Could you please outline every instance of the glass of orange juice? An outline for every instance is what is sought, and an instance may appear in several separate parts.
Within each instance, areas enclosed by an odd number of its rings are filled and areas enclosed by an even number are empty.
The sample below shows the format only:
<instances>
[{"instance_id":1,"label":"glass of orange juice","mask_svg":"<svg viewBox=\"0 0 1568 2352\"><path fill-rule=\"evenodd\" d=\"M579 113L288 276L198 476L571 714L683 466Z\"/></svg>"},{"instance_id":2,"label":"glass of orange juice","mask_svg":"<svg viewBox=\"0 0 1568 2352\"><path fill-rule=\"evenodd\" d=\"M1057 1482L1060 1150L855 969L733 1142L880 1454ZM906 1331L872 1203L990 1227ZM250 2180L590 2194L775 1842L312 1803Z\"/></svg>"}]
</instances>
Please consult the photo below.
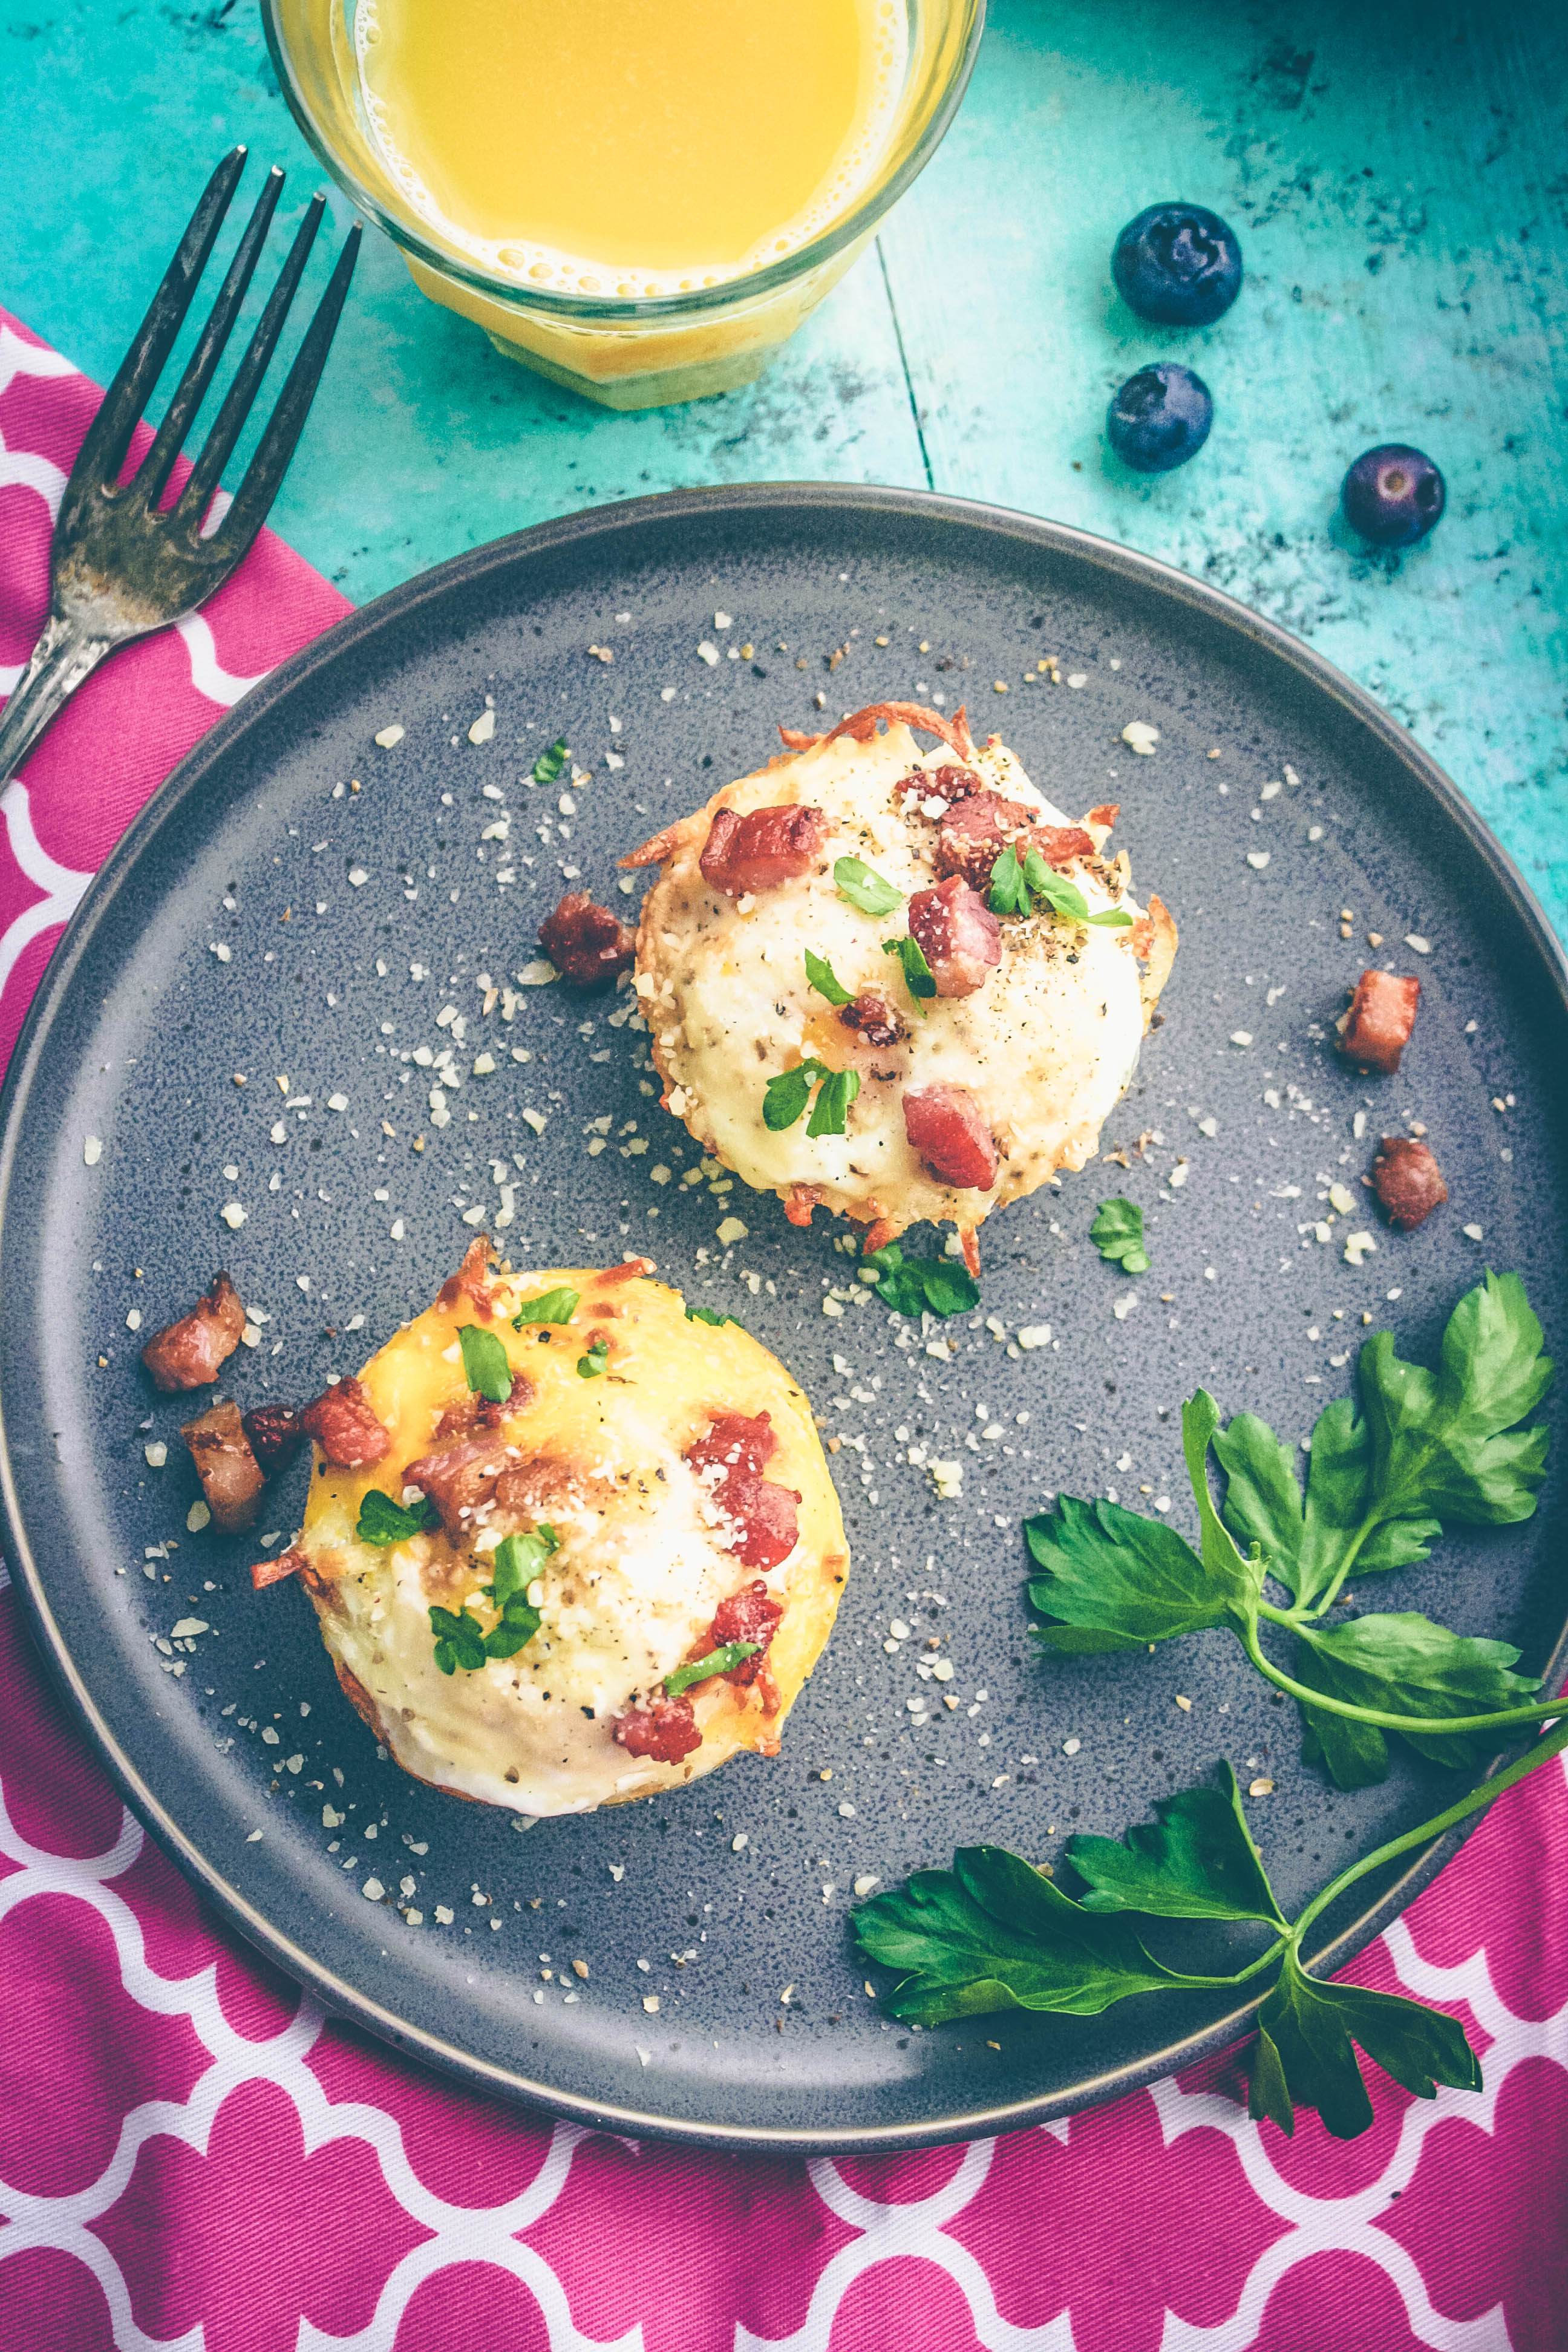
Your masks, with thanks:
<instances>
[{"instance_id":1,"label":"glass of orange juice","mask_svg":"<svg viewBox=\"0 0 1568 2352\"><path fill-rule=\"evenodd\" d=\"M351 199L397 242L421 290L479 324L500 352L599 403L626 410L687 400L749 383L849 266L939 143L961 100L983 28L984 0L262 0L268 43L287 100L317 154Z\"/></svg>"}]
</instances>

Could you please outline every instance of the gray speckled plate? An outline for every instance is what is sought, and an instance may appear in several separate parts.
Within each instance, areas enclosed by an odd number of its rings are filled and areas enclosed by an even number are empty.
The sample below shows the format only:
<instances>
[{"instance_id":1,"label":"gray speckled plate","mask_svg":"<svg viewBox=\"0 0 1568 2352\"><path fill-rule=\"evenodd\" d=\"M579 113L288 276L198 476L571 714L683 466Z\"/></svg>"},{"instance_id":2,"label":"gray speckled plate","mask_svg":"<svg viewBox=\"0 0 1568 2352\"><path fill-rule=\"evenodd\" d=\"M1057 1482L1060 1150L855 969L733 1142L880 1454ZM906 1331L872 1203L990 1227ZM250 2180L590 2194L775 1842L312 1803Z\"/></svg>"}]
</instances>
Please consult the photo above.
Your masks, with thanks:
<instances>
[{"instance_id":1,"label":"gray speckled plate","mask_svg":"<svg viewBox=\"0 0 1568 2352\"><path fill-rule=\"evenodd\" d=\"M1429 760L1360 692L1268 623L1150 561L1045 523L904 491L767 487L676 495L574 517L460 558L352 616L251 692L178 770L109 861L49 968L10 1074L0 1167L0 1391L10 1549L40 1638L126 1795L200 1888L279 1965L371 2029L468 2078L622 2130L813 2150L910 2145L1062 2114L1217 2049L1246 2020L1198 1997L1131 2000L1100 2021L989 2020L920 2036L889 2025L867 1996L845 1929L857 1876L891 1881L981 1839L1047 1857L1074 1828L1115 1832L1224 1755L1278 1787L1251 1809L1277 1886L1294 1904L1340 1864L1433 1811L1454 1780L1405 1757L1380 1789L1333 1794L1299 1763L1297 1726L1218 1633L1149 1656L1040 1664L1028 1656L1020 1519L1056 1490L1119 1493L1188 1526L1174 1410L1199 1380L1298 1438L1351 1377L1364 1310L1420 1352L1485 1262L1521 1271L1552 1342L1568 1332L1562 1071L1568 1058L1563 957L1521 879ZM531 1829L410 1782L384 1760L338 1693L303 1596L247 1588L254 1540L189 1533L180 1401L151 1394L127 1316L156 1328L226 1264L266 1323L225 1384L246 1402L308 1397L414 1313L505 1202L513 1261L573 1264L645 1249L689 1295L737 1313L802 1379L832 1434L855 1564L837 1632L772 1763L746 1758L675 1798ZM810 725L820 689L833 712L889 695L965 698L1066 810L1119 799L1137 887L1166 896L1183 931L1164 1016L1103 1148L1148 1138L1144 1156L1067 1180L986 1224L984 1314L948 1328L950 1357L859 1297L830 1229L796 1233L772 1199L655 1180L698 1157L654 1097L640 1033L552 987L482 1008L532 957L534 927L570 880L616 895L616 855L770 753L777 721ZM1561 1643L1555 1473L1539 1517L1519 1529L1449 1537L1389 1602L1516 1640L1537 1672ZM1331 1179L1356 1189L1384 1124L1426 1124L1453 1195L1446 1212L1354 1269L1313 1234ZM1396 1081L1358 1079L1330 1049L1370 929L1425 987L1416 1034ZM1117 1190L1144 1204L1154 1267L1129 1284L1087 1242L1096 1201ZM1433 1853L1324 1927L1344 1958L1431 1875ZM557 732L592 772L574 806L522 781ZM911 1447L964 1462L963 1497L939 1502ZM430 1057L451 1038L461 1079L433 1125ZM296 1468L260 1524L292 1529L304 1472ZM1054 1334L1028 1352L1001 1344L987 1321ZM1152 758L1122 742L1131 719L1159 728ZM1022 685L1045 655L1063 682Z\"/></svg>"}]
</instances>

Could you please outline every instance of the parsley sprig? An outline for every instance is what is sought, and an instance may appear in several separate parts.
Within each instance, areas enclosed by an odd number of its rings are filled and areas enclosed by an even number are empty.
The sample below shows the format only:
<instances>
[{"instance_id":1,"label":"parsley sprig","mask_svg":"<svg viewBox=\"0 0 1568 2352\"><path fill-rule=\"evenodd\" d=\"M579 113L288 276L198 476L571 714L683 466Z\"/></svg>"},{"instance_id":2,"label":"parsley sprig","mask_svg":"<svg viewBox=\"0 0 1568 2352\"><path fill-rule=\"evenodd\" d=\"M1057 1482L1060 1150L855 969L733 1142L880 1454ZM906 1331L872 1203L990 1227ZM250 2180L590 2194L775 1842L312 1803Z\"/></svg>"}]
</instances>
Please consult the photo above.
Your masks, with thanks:
<instances>
[{"instance_id":1,"label":"parsley sprig","mask_svg":"<svg viewBox=\"0 0 1568 2352\"><path fill-rule=\"evenodd\" d=\"M1125 1843L1079 1833L1066 1843L1078 1895L1016 1854L989 1845L959 1850L951 1871L925 1871L859 1908L852 1924L863 1960L897 1975L885 2003L897 2018L926 2028L957 2018L1016 2009L1088 2017L1142 1992L1251 1988L1272 1969L1249 2062L1249 2114L1293 2134L1297 2108L1316 2108L1331 2136L1347 2140L1367 2130L1374 2120L1356 2046L1415 2096L1434 2098L1437 2084L1480 2091L1481 2069L1458 2021L1411 2000L1313 1978L1302 1955L1311 1926L1352 1885L1445 1833L1568 1747L1565 1721L1510 1766L1436 1816L1342 1870L1289 1922L1279 1908L1245 1818L1232 1767L1222 1761L1218 1784L1193 1787L1156 1804L1157 1822L1131 1828ZM1268 1933L1266 1949L1230 1974L1199 1975L1168 1967L1148 1951L1145 1937L1168 1918L1259 1925Z\"/></svg>"},{"instance_id":2,"label":"parsley sprig","mask_svg":"<svg viewBox=\"0 0 1568 2352\"><path fill-rule=\"evenodd\" d=\"M1304 1755L1345 1789L1381 1781L1390 1769L1386 1734L1397 1733L1422 1756L1457 1768L1480 1765L1505 1736L1555 1713L1562 1701L1532 1697L1541 1683L1512 1673L1520 1652L1505 1643L1462 1634L1412 1611L1326 1622L1350 1577L1385 1573L1425 1559L1445 1523L1512 1525L1531 1516L1544 1471L1548 1432L1517 1426L1539 1405L1553 1370L1519 1276L1489 1274L1458 1302L1445 1331L1436 1371L1399 1360L1390 1333L1375 1334L1360 1352L1358 1397L1331 1403L1313 1429L1304 1496L1290 1452L1261 1420L1244 1413L1225 1425L1214 1399L1201 1389L1183 1406L1183 1446L1202 1532L1196 1552L1173 1527L1111 1504L1058 1496L1055 1512L1026 1522L1027 1546L1040 1573L1028 1587L1043 1646L1064 1654L1134 1649L1205 1628L1229 1628L1268 1680L1298 1700L1304 1718ZM1278 1665L1261 1645L1265 1627L1292 1638L1293 1672ZM1227 1480L1222 1513L1215 1508L1207 1480L1211 1446ZM1267 1596L1266 1578L1288 1597L1284 1606Z\"/></svg>"},{"instance_id":3,"label":"parsley sprig","mask_svg":"<svg viewBox=\"0 0 1568 2352\"><path fill-rule=\"evenodd\" d=\"M704 1306L687 1305L684 1309L685 1319L699 1322L714 1328L720 1328L729 1324L742 1328L737 1318Z\"/></svg>"},{"instance_id":4,"label":"parsley sprig","mask_svg":"<svg viewBox=\"0 0 1568 2352\"><path fill-rule=\"evenodd\" d=\"M875 1293L879 1302L893 1311L915 1319L923 1310L945 1318L971 1311L980 1303L979 1286L961 1263L943 1257L928 1258L906 1256L896 1242L869 1254L862 1262L862 1268L879 1276Z\"/></svg>"},{"instance_id":5,"label":"parsley sprig","mask_svg":"<svg viewBox=\"0 0 1568 2352\"><path fill-rule=\"evenodd\" d=\"M1042 899L1053 913L1100 928L1128 928L1133 918L1120 907L1091 916L1080 888L1048 865L1037 849L1029 848L1021 861L1015 847L1009 845L995 861L991 873L989 904L993 914L1026 916L1034 912L1034 898Z\"/></svg>"},{"instance_id":6,"label":"parsley sprig","mask_svg":"<svg viewBox=\"0 0 1568 2352\"><path fill-rule=\"evenodd\" d=\"M853 995L838 980L829 961L808 950L805 953L805 967L809 985L837 1009L854 1003Z\"/></svg>"},{"instance_id":7,"label":"parsley sprig","mask_svg":"<svg viewBox=\"0 0 1568 2352\"><path fill-rule=\"evenodd\" d=\"M835 1071L813 1056L769 1080L764 1090L763 1120L770 1131L782 1131L795 1125L804 1114L814 1087L819 1088L806 1132L813 1139L825 1135L843 1135L846 1131L846 1114L860 1090L859 1074L852 1069Z\"/></svg>"},{"instance_id":8,"label":"parsley sprig","mask_svg":"<svg viewBox=\"0 0 1568 2352\"><path fill-rule=\"evenodd\" d=\"M608 1341L603 1335L594 1340L585 1353L577 1360L576 1370L580 1378L588 1379L603 1376L607 1370L608 1353Z\"/></svg>"},{"instance_id":9,"label":"parsley sprig","mask_svg":"<svg viewBox=\"0 0 1568 2352\"><path fill-rule=\"evenodd\" d=\"M1142 1207L1124 1197L1119 1196L1100 1203L1089 1236L1106 1263L1120 1263L1124 1272L1131 1276L1149 1271L1151 1263L1145 1244Z\"/></svg>"},{"instance_id":10,"label":"parsley sprig","mask_svg":"<svg viewBox=\"0 0 1568 2352\"><path fill-rule=\"evenodd\" d=\"M874 918L889 914L903 903L903 894L883 877L856 856L842 856L837 860L834 868L834 878L838 893L859 910Z\"/></svg>"},{"instance_id":11,"label":"parsley sprig","mask_svg":"<svg viewBox=\"0 0 1568 2352\"><path fill-rule=\"evenodd\" d=\"M568 745L564 739L557 739L536 759L531 773L534 784L552 784L557 781L570 755Z\"/></svg>"},{"instance_id":12,"label":"parsley sprig","mask_svg":"<svg viewBox=\"0 0 1568 2352\"><path fill-rule=\"evenodd\" d=\"M507 1536L495 1549L492 1582L480 1588L498 1611L497 1622L487 1632L466 1607L457 1613L432 1604L428 1613L434 1641L434 1660L440 1673L450 1676L459 1666L466 1672L477 1671L491 1661L503 1661L516 1655L531 1639L542 1622L542 1612L528 1601L529 1588L545 1561L560 1546L553 1528L542 1523L531 1534Z\"/></svg>"}]
</instances>

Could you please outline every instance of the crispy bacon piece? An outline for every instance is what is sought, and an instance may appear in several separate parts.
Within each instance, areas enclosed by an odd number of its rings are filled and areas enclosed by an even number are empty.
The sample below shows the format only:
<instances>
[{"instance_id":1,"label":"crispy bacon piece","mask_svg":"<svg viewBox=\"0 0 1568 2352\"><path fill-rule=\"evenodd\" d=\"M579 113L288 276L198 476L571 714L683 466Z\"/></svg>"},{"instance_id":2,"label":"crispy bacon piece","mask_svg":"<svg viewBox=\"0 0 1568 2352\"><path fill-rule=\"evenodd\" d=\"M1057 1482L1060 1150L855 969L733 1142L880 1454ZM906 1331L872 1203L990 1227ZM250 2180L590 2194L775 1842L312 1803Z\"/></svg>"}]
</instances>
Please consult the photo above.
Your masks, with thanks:
<instances>
[{"instance_id":1,"label":"crispy bacon piece","mask_svg":"<svg viewBox=\"0 0 1568 2352\"><path fill-rule=\"evenodd\" d=\"M631 1754L666 1764L676 1764L700 1746L702 1735L697 1725L690 1698L684 1693L672 1699L659 1693L645 1706L633 1708L615 1719L612 1738Z\"/></svg>"},{"instance_id":2,"label":"crispy bacon piece","mask_svg":"<svg viewBox=\"0 0 1568 2352\"><path fill-rule=\"evenodd\" d=\"M902 1097L907 1139L939 1181L956 1189L991 1190L996 1181L999 1155L978 1097L970 1088L955 1085L937 1085L907 1089Z\"/></svg>"},{"instance_id":3,"label":"crispy bacon piece","mask_svg":"<svg viewBox=\"0 0 1568 2352\"><path fill-rule=\"evenodd\" d=\"M287 1465L304 1441L306 1433L294 1408L279 1405L263 1405L246 1412L242 1417L243 1429L257 1459L267 1475Z\"/></svg>"},{"instance_id":4,"label":"crispy bacon piece","mask_svg":"<svg viewBox=\"0 0 1568 2352\"><path fill-rule=\"evenodd\" d=\"M599 906L589 892L575 891L567 893L539 928L538 939L547 956L569 983L580 989L595 989L608 984L635 961L636 934L610 910Z\"/></svg>"},{"instance_id":5,"label":"crispy bacon piece","mask_svg":"<svg viewBox=\"0 0 1568 2352\"><path fill-rule=\"evenodd\" d=\"M867 1228L862 1244L862 1256L869 1256L896 1239L900 1229L893 1218L879 1216Z\"/></svg>"},{"instance_id":6,"label":"crispy bacon piece","mask_svg":"<svg viewBox=\"0 0 1568 2352\"><path fill-rule=\"evenodd\" d=\"M859 1035L868 1045L878 1048L887 1048L900 1043L908 1034L905 1024L882 997L871 992L864 992L838 1011L838 1019L842 1025Z\"/></svg>"},{"instance_id":7,"label":"crispy bacon piece","mask_svg":"<svg viewBox=\"0 0 1568 2352\"><path fill-rule=\"evenodd\" d=\"M237 1532L247 1527L254 1518L266 1479L244 1430L238 1407L229 1401L216 1402L180 1431L193 1457L213 1519L223 1532Z\"/></svg>"},{"instance_id":8,"label":"crispy bacon piece","mask_svg":"<svg viewBox=\"0 0 1568 2352\"><path fill-rule=\"evenodd\" d=\"M292 1545L275 1559L259 1560L251 1566L250 1574L253 1590L260 1591L296 1573L307 1565L307 1556L298 1546Z\"/></svg>"},{"instance_id":9,"label":"crispy bacon piece","mask_svg":"<svg viewBox=\"0 0 1568 2352\"><path fill-rule=\"evenodd\" d=\"M982 988L1001 958L1000 925L980 895L956 874L934 887L914 894L908 904L909 930L925 955L940 998L950 999L968 996Z\"/></svg>"},{"instance_id":10,"label":"crispy bacon piece","mask_svg":"<svg viewBox=\"0 0 1568 2352\"><path fill-rule=\"evenodd\" d=\"M765 1412L753 1417L738 1414L725 1414L715 1417L706 1436L697 1441L688 1451L685 1457L700 1476L712 1468L727 1474L735 1469L759 1475L776 1450L777 1439L771 1426L771 1416Z\"/></svg>"},{"instance_id":11,"label":"crispy bacon piece","mask_svg":"<svg viewBox=\"0 0 1568 2352\"><path fill-rule=\"evenodd\" d=\"M962 875L977 891L988 888L994 862L1007 845L1037 850L1047 865L1062 870L1075 859L1094 855L1094 840L1084 828L1045 825L1029 808L988 791L975 793L949 810L940 823L935 856L939 875Z\"/></svg>"},{"instance_id":12,"label":"crispy bacon piece","mask_svg":"<svg viewBox=\"0 0 1568 2352\"><path fill-rule=\"evenodd\" d=\"M790 1187L784 1197L784 1212L787 1221L796 1226L810 1226L814 1207L819 1203L821 1197L820 1188L795 1184Z\"/></svg>"},{"instance_id":13,"label":"crispy bacon piece","mask_svg":"<svg viewBox=\"0 0 1568 2352\"><path fill-rule=\"evenodd\" d=\"M1389 1076L1398 1072L1402 1052L1413 1031L1420 992L1420 982L1415 977L1402 978L1372 968L1363 971L1356 986L1350 1011L1340 1041L1340 1051L1352 1063Z\"/></svg>"},{"instance_id":14,"label":"crispy bacon piece","mask_svg":"<svg viewBox=\"0 0 1568 2352\"><path fill-rule=\"evenodd\" d=\"M444 1412L437 1424L433 1436L437 1442L479 1431L495 1431L506 1417L526 1409L536 1394L534 1383L522 1372L513 1374L509 1398L504 1403L469 1393Z\"/></svg>"},{"instance_id":15,"label":"crispy bacon piece","mask_svg":"<svg viewBox=\"0 0 1568 2352\"><path fill-rule=\"evenodd\" d=\"M730 1671L725 1678L738 1687L748 1687L755 1683L766 1665L768 1649L784 1612L784 1604L769 1595L766 1584L760 1579L719 1605L704 1643L705 1653L738 1643L754 1643L759 1647Z\"/></svg>"},{"instance_id":16,"label":"crispy bacon piece","mask_svg":"<svg viewBox=\"0 0 1568 2352\"><path fill-rule=\"evenodd\" d=\"M1424 1139L1385 1136L1372 1169L1372 1187L1390 1223L1400 1231L1413 1231L1448 1199L1447 1188L1434 1155Z\"/></svg>"},{"instance_id":17,"label":"crispy bacon piece","mask_svg":"<svg viewBox=\"0 0 1568 2352\"><path fill-rule=\"evenodd\" d=\"M937 736L952 749L960 760L967 761L974 755L974 746L967 727L965 708L961 707L950 719L927 707L903 702L875 703L846 717L824 735L818 736L780 727L781 739L792 751L803 751L846 735L863 744L874 739L878 719L885 720L889 727L900 723Z\"/></svg>"},{"instance_id":18,"label":"crispy bacon piece","mask_svg":"<svg viewBox=\"0 0 1568 2352\"><path fill-rule=\"evenodd\" d=\"M220 1271L215 1276L207 1296L184 1316L153 1336L142 1347L142 1357L158 1389L169 1394L216 1381L220 1368L237 1348L247 1321L245 1308L226 1272Z\"/></svg>"},{"instance_id":19,"label":"crispy bacon piece","mask_svg":"<svg viewBox=\"0 0 1568 2352\"><path fill-rule=\"evenodd\" d=\"M651 1276L656 1271L656 1262L644 1256L633 1255L598 1272L594 1278L596 1286L609 1286L644 1276Z\"/></svg>"},{"instance_id":20,"label":"crispy bacon piece","mask_svg":"<svg viewBox=\"0 0 1568 2352\"><path fill-rule=\"evenodd\" d=\"M923 799L936 797L944 800L950 806L984 791L980 776L970 769L945 763L933 770L914 768L894 786L894 793L900 800L914 796Z\"/></svg>"},{"instance_id":21,"label":"crispy bacon piece","mask_svg":"<svg viewBox=\"0 0 1568 2352\"><path fill-rule=\"evenodd\" d=\"M376 1416L359 1378L349 1375L327 1390L300 1413L300 1429L319 1444L328 1463L338 1468L355 1470L373 1466L384 1458L391 1444L391 1434Z\"/></svg>"},{"instance_id":22,"label":"crispy bacon piece","mask_svg":"<svg viewBox=\"0 0 1568 2352\"><path fill-rule=\"evenodd\" d=\"M972 1278L978 1281L981 1274L981 1262L977 1235L973 1229L962 1229L960 1235L963 1255L965 1266Z\"/></svg>"},{"instance_id":23,"label":"crispy bacon piece","mask_svg":"<svg viewBox=\"0 0 1568 2352\"><path fill-rule=\"evenodd\" d=\"M701 873L710 885L732 897L769 890L808 872L821 854L828 828L822 810L797 803L769 804L742 815L727 807L716 811L700 860Z\"/></svg>"},{"instance_id":24,"label":"crispy bacon piece","mask_svg":"<svg viewBox=\"0 0 1568 2352\"><path fill-rule=\"evenodd\" d=\"M404 1466L403 1484L416 1486L437 1506L446 1534L455 1538L471 1531L475 1510L494 1496L499 1477L509 1465L508 1450L492 1436L465 1439L435 1450Z\"/></svg>"},{"instance_id":25,"label":"crispy bacon piece","mask_svg":"<svg viewBox=\"0 0 1568 2352\"><path fill-rule=\"evenodd\" d=\"M458 1268L444 1282L435 1304L449 1311L457 1309L466 1298L480 1317L487 1320L494 1319L499 1294L489 1274L495 1253L489 1234L480 1234L470 1244Z\"/></svg>"},{"instance_id":26,"label":"crispy bacon piece","mask_svg":"<svg viewBox=\"0 0 1568 2352\"><path fill-rule=\"evenodd\" d=\"M780 1564L795 1548L798 1536L798 1493L763 1477L761 1473L777 1447L768 1413L751 1418L731 1413L716 1417L707 1435L687 1451L687 1460L731 1524L725 1545L747 1566L768 1570Z\"/></svg>"}]
</instances>

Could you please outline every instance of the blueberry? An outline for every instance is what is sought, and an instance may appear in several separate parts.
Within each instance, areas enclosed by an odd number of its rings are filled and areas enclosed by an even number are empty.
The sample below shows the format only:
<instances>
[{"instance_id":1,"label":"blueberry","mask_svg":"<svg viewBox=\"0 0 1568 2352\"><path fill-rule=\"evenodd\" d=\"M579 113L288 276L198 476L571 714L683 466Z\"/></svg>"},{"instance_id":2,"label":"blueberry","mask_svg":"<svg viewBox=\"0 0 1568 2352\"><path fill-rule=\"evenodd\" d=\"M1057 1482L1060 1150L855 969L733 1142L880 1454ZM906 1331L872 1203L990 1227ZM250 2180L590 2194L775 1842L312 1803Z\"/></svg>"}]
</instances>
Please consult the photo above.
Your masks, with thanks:
<instances>
[{"instance_id":1,"label":"blueberry","mask_svg":"<svg viewBox=\"0 0 1568 2352\"><path fill-rule=\"evenodd\" d=\"M1348 523L1363 538L1384 547L1410 546L1423 539L1440 520L1446 505L1446 484L1440 470L1423 452L1405 445L1379 445L1359 457L1345 475L1341 495Z\"/></svg>"},{"instance_id":2,"label":"blueberry","mask_svg":"<svg viewBox=\"0 0 1568 2352\"><path fill-rule=\"evenodd\" d=\"M1200 206L1168 202L1145 208L1122 228L1113 250L1111 267L1117 287L1129 306L1142 318L1161 323L1191 326L1213 323L1230 307L1241 287L1243 269L1240 245L1232 228L1215 214Z\"/></svg>"},{"instance_id":3,"label":"blueberry","mask_svg":"<svg viewBox=\"0 0 1568 2352\"><path fill-rule=\"evenodd\" d=\"M1168 471L1193 457L1205 442L1213 421L1213 402L1207 387L1194 373L1175 362L1153 362L1129 378L1113 396L1107 412L1107 433L1114 452L1127 464L1143 474Z\"/></svg>"}]
</instances>

